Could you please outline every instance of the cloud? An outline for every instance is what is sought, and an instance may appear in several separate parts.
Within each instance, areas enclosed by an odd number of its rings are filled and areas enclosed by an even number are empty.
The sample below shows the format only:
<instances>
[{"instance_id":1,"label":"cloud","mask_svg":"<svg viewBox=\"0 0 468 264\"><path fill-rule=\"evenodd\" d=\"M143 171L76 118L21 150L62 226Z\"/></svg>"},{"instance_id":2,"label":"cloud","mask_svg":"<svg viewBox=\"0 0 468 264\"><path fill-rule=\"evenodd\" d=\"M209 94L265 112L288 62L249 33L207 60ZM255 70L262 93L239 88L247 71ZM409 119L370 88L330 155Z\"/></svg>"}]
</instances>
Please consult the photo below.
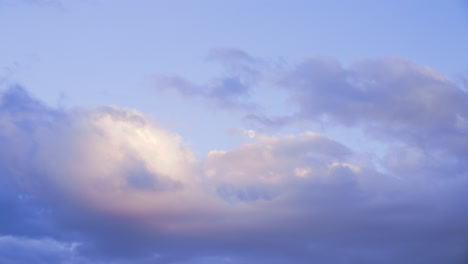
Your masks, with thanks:
<instances>
[{"instance_id":1,"label":"cloud","mask_svg":"<svg viewBox=\"0 0 468 264\"><path fill-rule=\"evenodd\" d=\"M247 111L244 120L249 127L259 131L277 130L296 124L321 124L342 125L343 129L357 128L371 138L385 144L390 140L396 141L401 148L418 148L424 155L423 163L428 164L444 162L455 163L457 168L465 168L462 163L467 154L468 112L468 97L463 87L427 66L421 66L404 58L392 57L377 59L364 59L357 61L346 67L342 65L335 59L330 57L310 58L294 66L284 64L274 65L237 49L215 49L210 52L209 59L220 63L228 73L224 78L214 78L209 85L196 85L179 76L159 76L156 82L158 89L173 89L185 96L202 98L217 106L240 107ZM269 109L259 101L251 101L252 84L256 87L270 87L265 91L282 90L287 98L283 99L291 108L290 113L276 114L269 113ZM394 160L398 157L388 157Z\"/></svg>"},{"instance_id":2,"label":"cloud","mask_svg":"<svg viewBox=\"0 0 468 264\"><path fill-rule=\"evenodd\" d=\"M0 102L0 141L3 147L0 156L0 163L6 181L16 188L18 193L13 192L8 198L5 207L10 209L10 216L15 217L14 204L19 203L15 196L24 193L47 205L55 219L72 230L78 228L91 233L99 227L102 231L96 233L96 241L110 242L105 233L131 223L136 228L128 228L137 233L138 225L145 221L158 222L150 231L153 235L159 232L172 228L174 217L184 221L180 215L199 208L192 199L198 195L194 186L197 181L196 169L193 168L195 160L191 152L183 146L180 137L159 127L134 110L126 110L111 106L88 110L78 109L67 111L52 109L33 99L21 88L15 87L3 93ZM22 220L22 212L18 212L16 221ZM25 208L33 211L43 208L42 207ZM99 223L112 220L113 224ZM29 211L26 215L35 215ZM126 232L117 232L123 236ZM111 216L115 216L115 222Z\"/></svg>"},{"instance_id":3,"label":"cloud","mask_svg":"<svg viewBox=\"0 0 468 264\"><path fill-rule=\"evenodd\" d=\"M383 166L395 175L455 175L461 174L468 169L466 162L468 143L468 98L464 88L429 67L418 65L404 58L392 57L377 59L364 59L357 61L346 67L340 64L336 59L328 57L310 58L295 66L282 65L253 68L249 66L262 61L240 50L232 49L214 49L208 57L234 72L240 72L242 76L252 76L256 86L266 86L284 91L287 97L285 100L293 110L289 113L274 115L268 113L269 109L258 102L252 102L255 108L243 108L248 111L243 119L249 127L261 132L277 130L298 124L304 128L310 124L319 124L323 126L341 126L343 130L356 128L372 141L376 141L388 148ZM221 105L236 105L243 104L243 98L235 102L230 99L249 90L235 81L230 81L208 91L179 78L160 80L161 87L172 87L189 97L194 95L214 101L222 100ZM387 142L393 142L391 147Z\"/></svg>"},{"instance_id":4,"label":"cloud","mask_svg":"<svg viewBox=\"0 0 468 264\"><path fill-rule=\"evenodd\" d=\"M168 219L185 212L187 206L192 205L195 211L197 206L190 201L188 195L196 196L193 189L198 177L194 168L195 160L192 154L182 143L180 137L156 125L136 111L122 109L112 106L101 107L89 110L77 109L68 112L51 109L30 98L24 90L17 88L8 91L4 94L1 107L2 145L10 151L2 153L2 167L12 175L22 190L38 197L67 213L76 214L72 208L77 208L83 213L113 214L125 218L139 218L146 214L160 215L161 223L158 228L164 229L162 221L171 224ZM176 192L178 199L173 199Z\"/></svg>"},{"instance_id":5,"label":"cloud","mask_svg":"<svg viewBox=\"0 0 468 264\"><path fill-rule=\"evenodd\" d=\"M77 245L73 243L69 244L62 243L52 239L34 239L9 236L0 236L0 263L7 263L15 264L32 263L44 264L55 263L85 263L75 256L75 249Z\"/></svg>"},{"instance_id":6,"label":"cloud","mask_svg":"<svg viewBox=\"0 0 468 264\"><path fill-rule=\"evenodd\" d=\"M321 115L326 115L346 124L353 124L357 122L374 121L389 123L402 126L422 126L426 127L437 126L445 121L453 121L453 115L467 113L463 108L466 101L466 95L453 83L440 74L427 67L417 65L403 58L387 58L378 60L364 60L356 62L348 69L343 68L338 62L332 59L310 59L299 65L278 81L279 85L289 88L294 99L299 105L302 114L311 118Z\"/></svg>"},{"instance_id":7,"label":"cloud","mask_svg":"<svg viewBox=\"0 0 468 264\"><path fill-rule=\"evenodd\" d=\"M157 91L174 90L183 96L188 97L195 97L202 98L207 102L217 107L251 110L255 109L255 104L249 100L252 86L256 83L259 77L261 64L259 60L252 57L245 52L237 49L227 48L218 48L211 51L207 57L208 61L217 62L223 67L224 71L222 75L211 79L206 84L195 84L188 80L180 76L176 75L171 76L167 75L157 75L153 76L154 85Z\"/></svg>"},{"instance_id":8,"label":"cloud","mask_svg":"<svg viewBox=\"0 0 468 264\"><path fill-rule=\"evenodd\" d=\"M242 50L233 48L215 48L210 51L207 57L207 60L217 62L226 69L227 72L234 75L241 76L246 79L252 81L258 78L261 73L260 70L263 63L259 58L255 58L246 52Z\"/></svg>"},{"instance_id":9,"label":"cloud","mask_svg":"<svg viewBox=\"0 0 468 264\"><path fill-rule=\"evenodd\" d=\"M297 106L298 112L292 116L290 120L305 120L311 122L328 122L342 125L346 127L357 127L363 130L368 136L385 144L393 142L392 150L387 155L387 166L399 175L412 174L419 170L418 175L457 175L464 172L467 168L464 161L468 154L468 125L468 96L464 90L441 74L426 66L421 66L403 58L367 59L356 62L346 69L332 58L316 58L307 60L293 68L284 70L282 75L275 80L276 84L289 92L291 101Z\"/></svg>"},{"instance_id":10,"label":"cloud","mask_svg":"<svg viewBox=\"0 0 468 264\"><path fill-rule=\"evenodd\" d=\"M322 263L338 263L342 261L391 263L397 261L408 261L414 263L422 263L449 258L455 262L464 260L467 245L462 236L454 235L451 230L467 230L462 222L448 224L454 219L466 219L466 214L459 215L454 209L464 196L462 191L451 184L457 183L466 187L466 179L457 179L452 182L443 180L436 184L442 189L434 188L432 179L428 178L418 182L418 177L401 179L379 173L371 166L356 161L356 154L341 144L321 135L309 132L302 135L283 138L263 138L257 143L245 145L229 152L215 151L209 154L204 165L205 174L223 184L216 184L218 196L227 201L237 210L245 208L248 212L244 217L229 217L230 221L247 221L249 226L240 226L245 235L239 235L239 242L256 249L257 258L268 259L260 252L264 250L280 262L307 263L312 260ZM427 241L437 240L439 234L450 247L435 247ZM425 252L430 248L444 257ZM255 219L259 219L262 224L256 224Z\"/></svg>"},{"instance_id":11,"label":"cloud","mask_svg":"<svg viewBox=\"0 0 468 264\"><path fill-rule=\"evenodd\" d=\"M68 110L52 108L33 98L21 87L13 87L0 95L0 207L7 217L0 218L0 242L30 253L31 257L58 262L83 263L311 263L349 263L464 263L468 258L468 221L466 191L468 180L462 161L464 152L453 144L427 143L428 150L417 142L410 144L417 134L402 138L387 152L382 164L375 164L371 158L327 136L311 132L277 137L258 135L249 143L230 150L211 151L203 161L197 161L181 137L158 125L136 110L105 106L88 109L77 108ZM436 125L446 124L443 119L428 120L414 112L411 117L391 116L388 109L369 108L382 113L365 113L351 102L360 95L336 95L331 91L315 91L309 79L315 71L332 71L316 75L321 85L344 74L335 62L315 63L317 68L297 77L308 79L293 85L290 72L280 79L280 83L291 90L292 95L301 93L311 98L324 94L324 100L344 96L344 110L331 110L331 118L338 120L349 118L345 125L375 123L382 127L403 123L406 132L424 127L434 134ZM397 67L393 71L396 76L416 69L416 84L430 82L437 76L440 86L427 86L442 94L433 100L444 102L459 93L449 82L431 72L410 64L405 68ZM378 89L395 89L411 101L422 100L411 87L402 88L389 85L374 89L390 97L381 100L400 101ZM443 116L452 116L454 111L463 118L463 96L449 106L439 102ZM319 117L323 107L310 108L297 99L304 118ZM462 138L463 134L452 122L444 130L450 136ZM1 255L9 258L5 261L21 263L29 260L29 256ZM386 136L396 137L395 131L388 130ZM392 80L384 70L381 78ZM375 64L372 69L380 72Z\"/></svg>"},{"instance_id":12,"label":"cloud","mask_svg":"<svg viewBox=\"0 0 468 264\"><path fill-rule=\"evenodd\" d=\"M315 120L325 117L346 125L362 124L369 128L385 130L386 135L411 137L406 140L415 140L413 133L422 136L428 136L437 130L445 127L453 133L466 133L464 125L468 112L466 107L468 100L467 94L444 76L428 67L417 65L410 61L402 58L389 58L373 60L362 60L355 63L348 69L342 67L336 60L330 58L308 59L292 70L288 70L275 82L289 91L292 99L299 108L298 116L305 119Z\"/></svg>"}]
</instances>

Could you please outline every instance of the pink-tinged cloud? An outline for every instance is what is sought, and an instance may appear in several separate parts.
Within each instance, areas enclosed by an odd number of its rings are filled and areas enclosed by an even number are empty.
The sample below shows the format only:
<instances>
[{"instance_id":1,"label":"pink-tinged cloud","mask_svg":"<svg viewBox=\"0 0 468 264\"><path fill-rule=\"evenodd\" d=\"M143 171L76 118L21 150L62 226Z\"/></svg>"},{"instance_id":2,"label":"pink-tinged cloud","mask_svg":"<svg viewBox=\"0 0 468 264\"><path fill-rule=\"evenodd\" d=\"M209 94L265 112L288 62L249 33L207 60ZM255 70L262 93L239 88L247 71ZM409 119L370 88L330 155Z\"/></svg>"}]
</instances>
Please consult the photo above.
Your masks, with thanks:
<instances>
[{"instance_id":1,"label":"pink-tinged cloud","mask_svg":"<svg viewBox=\"0 0 468 264\"><path fill-rule=\"evenodd\" d=\"M464 263L468 258L468 222L466 189L468 185L465 148L467 109L466 93L444 77L430 69L399 59L364 61L344 70L335 60L312 59L291 70L282 70L276 83L288 91L299 110L290 120L312 121L326 117L331 122L361 129L371 139L386 145L380 159L321 134L310 132L287 136L256 136L254 141L231 150L213 150L202 160L197 160L180 137L155 123L138 111L110 106L87 109L62 110L51 108L32 98L22 88L12 88L2 93L0 104L0 166L2 189L0 207L8 217L1 220L3 237L40 241L54 245L78 245L72 249L82 263L202 263L210 261L245 263L308 263L312 261L324 263ZM53 240L42 240L47 235Z\"/></svg>"}]
</instances>

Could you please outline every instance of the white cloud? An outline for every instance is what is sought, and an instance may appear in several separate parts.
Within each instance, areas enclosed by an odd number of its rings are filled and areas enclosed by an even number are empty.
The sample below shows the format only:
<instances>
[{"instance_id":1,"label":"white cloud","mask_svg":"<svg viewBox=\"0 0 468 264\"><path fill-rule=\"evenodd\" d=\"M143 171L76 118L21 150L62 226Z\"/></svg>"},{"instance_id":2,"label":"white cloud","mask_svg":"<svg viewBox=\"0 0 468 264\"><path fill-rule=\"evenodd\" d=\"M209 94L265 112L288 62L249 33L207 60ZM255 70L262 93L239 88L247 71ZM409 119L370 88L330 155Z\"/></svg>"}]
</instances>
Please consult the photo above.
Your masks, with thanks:
<instances>
[{"instance_id":1,"label":"white cloud","mask_svg":"<svg viewBox=\"0 0 468 264\"><path fill-rule=\"evenodd\" d=\"M309 168L295 168L294 170L294 174L298 177L302 177L302 178L306 177L311 173L311 169Z\"/></svg>"}]
</instances>

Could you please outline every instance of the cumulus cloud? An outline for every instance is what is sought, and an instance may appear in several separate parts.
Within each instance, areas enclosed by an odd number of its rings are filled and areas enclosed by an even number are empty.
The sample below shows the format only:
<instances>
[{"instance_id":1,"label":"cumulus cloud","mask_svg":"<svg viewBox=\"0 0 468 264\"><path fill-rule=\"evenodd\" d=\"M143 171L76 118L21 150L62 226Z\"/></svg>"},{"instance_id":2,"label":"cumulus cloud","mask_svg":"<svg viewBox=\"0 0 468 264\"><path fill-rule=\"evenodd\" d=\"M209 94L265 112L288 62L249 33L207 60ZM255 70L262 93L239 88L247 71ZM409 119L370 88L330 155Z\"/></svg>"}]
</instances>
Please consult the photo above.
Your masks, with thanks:
<instances>
[{"instance_id":1,"label":"cumulus cloud","mask_svg":"<svg viewBox=\"0 0 468 264\"><path fill-rule=\"evenodd\" d=\"M197 176L194 157L178 136L156 125L136 111L120 109L112 106L88 110L80 109L65 111L49 108L31 97L22 88L14 88L2 93L0 109L0 123L1 129L0 140L2 147L0 162L3 173L3 179L18 190L7 197L5 208L10 208L10 214L14 213L13 204L20 203L15 196L25 193L46 204L54 216L59 216L58 221L64 221L64 225L74 228L93 230L102 228L101 233L108 232L131 222L136 227L144 221L153 235L168 229L177 229L183 225L175 224L174 219L186 221L181 215L196 211L201 205L196 197L204 195L196 190ZM99 221L112 221L112 215L117 219L111 224ZM25 207L25 209L38 210L43 207ZM108 238L104 236L99 238L105 243ZM20 212L16 216L22 220ZM202 207L209 206L206 201ZM136 228L127 228L137 232Z\"/></svg>"},{"instance_id":2,"label":"cumulus cloud","mask_svg":"<svg viewBox=\"0 0 468 264\"><path fill-rule=\"evenodd\" d=\"M299 110L298 117L312 120L323 115L347 125L362 126L382 138L395 138L398 143L389 149L381 164L375 164L371 158L327 136L312 132L286 136L257 135L251 142L230 150L214 150L202 161L197 161L179 136L158 125L138 111L111 106L68 110L51 108L31 97L23 88L13 87L0 95L0 207L7 217L0 218L0 243L29 252L34 258L49 262L96 263L307 263L313 261L323 263L464 263L468 258L468 220L466 192L468 175L462 162L465 151L455 143L464 138L464 95L446 79L430 70L407 62L389 60L361 66L372 78L365 79L359 74L351 75L334 61L312 62L279 76L278 84L290 90ZM397 110L386 109L400 102L400 98L405 98L426 114L409 113L405 116ZM417 141L426 128L427 135L448 137L448 143ZM5 262L22 263L31 258L9 254ZM337 105L337 109L322 105L309 106L306 101L321 103L316 97ZM440 94L434 98L418 90L411 83ZM383 109L375 105L367 97L375 98ZM324 87L336 87L341 93L329 90ZM425 114L435 115L435 119L426 119ZM393 63L407 65L392 68ZM439 113L430 107L441 107ZM411 112L411 106L401 106Z\"/></svg>"},{"instance_id":3,"label":"cumulus cloud","mask_svg":"<svg viewBox=\"0 0 468 264\"><path fill-rule=\"evenodd\" d=\"M82 210L137 218L147 214L158 216L169 224L168 219L180 213L197 209L192 198L197 196L195 188L199 177L196 172L194 155L183 145L180 137L156 125L136 111L121 109L111 106L88 110L76 109L68 112L51 109L30 98L24 90L17 88L3 93L0 119L2 144L7 151L2 152L2 168L12 176L21 189L66 210L75 206ZM165 228L160 224L158 228Z\"/></svg>"}]
</instances>

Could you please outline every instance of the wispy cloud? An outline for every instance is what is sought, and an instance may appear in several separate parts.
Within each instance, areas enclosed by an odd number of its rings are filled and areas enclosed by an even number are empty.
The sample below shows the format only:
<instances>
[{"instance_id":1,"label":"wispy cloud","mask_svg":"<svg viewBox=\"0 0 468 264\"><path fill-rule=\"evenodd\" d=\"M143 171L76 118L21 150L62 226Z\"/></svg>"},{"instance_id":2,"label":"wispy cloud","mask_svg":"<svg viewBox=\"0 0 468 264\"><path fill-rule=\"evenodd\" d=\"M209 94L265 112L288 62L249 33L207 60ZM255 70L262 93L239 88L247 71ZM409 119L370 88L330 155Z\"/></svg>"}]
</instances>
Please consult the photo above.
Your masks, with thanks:
<instances>
[{"instance_id":1,"label":"wispy cloud","mask_svg":"<svg viewBox=\"0 0 468 264\"><path fill-rule=\"evenodd\" d=\"M211 51L207 57L208 61L219 63L224 71L221 76L213 78L204 84L196 84L180 76L157 75L153 76L154 85L157 91L173 90L186 97L195 97L203 98L205 102L218 107L251 110L255 109L255 104L250 98L251 90L260 77L260 69L261 64L259 60L252 57L245 52L237 49L227 48L218 48Z\"/></svg>"}]
</instances>

